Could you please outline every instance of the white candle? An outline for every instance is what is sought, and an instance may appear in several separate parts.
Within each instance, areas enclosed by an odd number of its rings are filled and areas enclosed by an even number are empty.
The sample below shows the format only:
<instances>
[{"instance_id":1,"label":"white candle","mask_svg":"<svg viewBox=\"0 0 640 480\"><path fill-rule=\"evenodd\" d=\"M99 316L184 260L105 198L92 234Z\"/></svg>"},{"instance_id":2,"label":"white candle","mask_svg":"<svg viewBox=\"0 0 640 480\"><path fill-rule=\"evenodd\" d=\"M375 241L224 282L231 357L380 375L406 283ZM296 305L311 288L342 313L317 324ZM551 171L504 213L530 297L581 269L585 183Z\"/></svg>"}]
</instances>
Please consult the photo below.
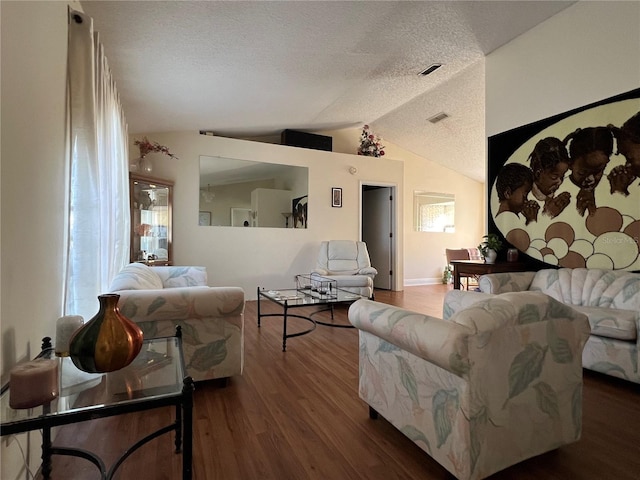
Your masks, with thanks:
<instances>
[{"instance_id":1,"label":"white candle","mask_svg":"<svg viewBox=\"0 0 640 480\"><path fill-rule=\"evenodd\" d=\"M68 316L64 316L58 319L56 325L55 355L64 357L69 356L69 348L70 340L75 331L83 325L84 321L83 317L78 315L72 315Z\"/></svg>"},{"instance_id":2,"label":"white candle","mask_svg":"<svg viewBox=\"0 0 640 480\"><path fill-rule=\"evenodd\" d=\"M49 402L58 396L59 392L58 375L58 359L44 359L40 358L16 366L11 370L10 375L9 391L10 397L10 407L17 409L31 408Z\"/></svg>"}]
</instances>

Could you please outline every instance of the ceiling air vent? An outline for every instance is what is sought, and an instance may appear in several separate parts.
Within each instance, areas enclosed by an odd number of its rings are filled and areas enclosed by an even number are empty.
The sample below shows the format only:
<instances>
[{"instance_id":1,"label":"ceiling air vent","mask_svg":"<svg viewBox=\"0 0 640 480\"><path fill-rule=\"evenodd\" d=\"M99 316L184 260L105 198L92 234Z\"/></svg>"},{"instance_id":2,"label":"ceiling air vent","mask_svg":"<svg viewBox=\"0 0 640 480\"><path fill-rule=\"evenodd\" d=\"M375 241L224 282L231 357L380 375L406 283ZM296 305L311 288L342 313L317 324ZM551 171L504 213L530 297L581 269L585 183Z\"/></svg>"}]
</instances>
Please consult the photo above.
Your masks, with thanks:
<instances>
[{"instance_id":1,"label":"ceiling air vent","mask_svg":"<svg viewBox=\"0 0 640 480\"><path fill-rule=\"evenodd\" d=\"M434 63L428 67L423 71L418 74L421 76L425 76L430 74L442 66L442 64L438 63Z\"/></svg>"},{"instance_id":2,"label":"ceiling air vent","mask_svg":"<svg viewBox=\"0 0 640 480\"><path fill-rule=\"evenodd\" d=\"M439 122L449 117L449 115L443 112L441 112L427 119L430 122L434 124Z\"/></svg>"}]
</instances>

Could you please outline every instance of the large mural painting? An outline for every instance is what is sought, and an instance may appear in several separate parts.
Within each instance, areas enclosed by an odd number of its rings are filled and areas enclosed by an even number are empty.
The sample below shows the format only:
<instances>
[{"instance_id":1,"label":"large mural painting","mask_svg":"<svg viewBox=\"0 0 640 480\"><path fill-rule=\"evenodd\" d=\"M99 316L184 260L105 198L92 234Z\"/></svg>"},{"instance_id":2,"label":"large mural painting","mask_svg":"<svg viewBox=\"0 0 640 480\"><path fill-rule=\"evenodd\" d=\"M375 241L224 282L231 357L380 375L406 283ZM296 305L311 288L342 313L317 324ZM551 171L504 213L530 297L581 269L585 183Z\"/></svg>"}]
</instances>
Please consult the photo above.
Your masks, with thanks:
<instances>
[{"instance_id":1,"label":"large mural painting","mask_svg":"<svg viewBox=\"0 0 640 480\"><path fill-rule=\"evenodd\" d=\"M600 268L631 271L640 270L640 88L631 92L521 127L489 138L488 200L490 209L489 230L498 232L513 246L544 266Z\"/></svg>"}]
</instances>

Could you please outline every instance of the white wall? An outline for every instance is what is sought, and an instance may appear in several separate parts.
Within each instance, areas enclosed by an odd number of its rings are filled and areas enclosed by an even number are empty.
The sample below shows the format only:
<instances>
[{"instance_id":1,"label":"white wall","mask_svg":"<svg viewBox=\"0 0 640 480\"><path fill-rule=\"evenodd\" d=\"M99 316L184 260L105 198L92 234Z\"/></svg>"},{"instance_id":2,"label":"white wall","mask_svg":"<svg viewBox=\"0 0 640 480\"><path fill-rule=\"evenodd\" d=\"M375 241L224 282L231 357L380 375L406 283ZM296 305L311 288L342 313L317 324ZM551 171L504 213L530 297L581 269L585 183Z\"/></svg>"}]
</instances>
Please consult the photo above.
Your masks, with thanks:
<instances>
[{"instance_id":1,"label":"white wall","mask_svg":"<svg viewBox=\"0 0 640 480\"><path fill-rule=\"evenodd\" d=\"M180 160L173 160L167 157L155 157L152 175L175 180L173 217L174 221L173 249L175 264L205 265L209 271L209 285L233 285L243 287L247 298L255 299L257 286L272 288L292 287L295 274L310 272L314 267L320 241L327 239L359 239L359 180L393 182L403 191L403 162L385 159L372 159L350 155L217 137L200 135L196 132L146 133L151 139L169 147ZM232 158L255 160L309 167L308 229L301 229L211 227L198 227L199 155L216 155ZM343 208L331 208L331 187L341 187L343 191ZM348 172L349 165L355 165L361 173L354 176Z\"/></svg>"},{"instance_id":2,"label":"white wall","mask_svg":"<svg viewBox=\"0 0 640 480\"><path fill-rule=\"evenodd\" d=\"M486 60L486 129L489 136L634 89L640 87L640 2L610 1L581 1L566 9L489 55Z\"/></svg>"},{"instance_id":3,"label":"white wall","mask_svg":"<svg viewBox=\"0 0 640 480\"><path fill-rule=\"evenodd\" d=\"M402 219L404 243L403 277L405 286L435 283L441 283L443 270L446 264L445 248L466 248L478 246L485 232L485 187L483 183L478 182L434 162L399 147L383 138L386 156L402 160L404 164L404 190L399 190L400 200L404 207ZM455 214L456 232L450 233L416 232L413 227L413 195L414 191L425 191L454 194L456 201ZM345 129L340 131L322 132L333 137L333 151L355 152L359 144L361 129Z\"/></svg>"},{"instance_id":4,"label":"white wall","mask_svg":"<svg viewBox=\"0 0 640 480\"><path fill-rule=\"evenodd\" d=\"M394 266L396 289L401 290L405 284L440 283L445 262L444 248L476 246L484 233L484 185L408 152L388 142L385 157L373 158L335 152L328 152L233 139L205 136L189 132L145 133L151 139L169 147L180 160L172 160L167 157L154 157L154 175L175 181L173 250L175 263L204 265L209 269L211 285L241 285L249 299L255 298L256 286L273 287L292 286L294 274L309 272L314 266L319 241L327 239L360 239L360 183L381 183L395 185L399 194L397 227L398 263ZM268 161L309 167L309 224L306 230L211 228L197 226L198 159L199 155L218 155L233 158ZM414 190L443 191L456 194L458 228L455 234L414 232L412 224ZM358 145L360 129L323 132L334 137L334 150L355 151ZM343 187L343 208L331 208L331 187ZM358 169L356 176L349 173L350 165ZM143 136L137 133L131 139Z\"/></svg>"},{"instance_id":5,"label":"white wall","mask_svg":"<svg viewBox=\"0 0 640 480\"><path fill-rule=\"evenodd\" d=\"M2 336L2 351L0 367L4 382L9 371L18 361L32 357L40 351L41 338L54 335L55 322L62 312L65 176L65 94L67 39L67 2L19 2L1 1L0 6L1 28L1 234L0 317ZM0 452L2 458L0 476L4 480L23 478L21 454L15 439L7 444L3 436ZM40 434L30 433L31 445L27 447L24 435L20 436L24 451L30 453L31 468L34 472L40 461Z\"/></svg>"}]
</instances>

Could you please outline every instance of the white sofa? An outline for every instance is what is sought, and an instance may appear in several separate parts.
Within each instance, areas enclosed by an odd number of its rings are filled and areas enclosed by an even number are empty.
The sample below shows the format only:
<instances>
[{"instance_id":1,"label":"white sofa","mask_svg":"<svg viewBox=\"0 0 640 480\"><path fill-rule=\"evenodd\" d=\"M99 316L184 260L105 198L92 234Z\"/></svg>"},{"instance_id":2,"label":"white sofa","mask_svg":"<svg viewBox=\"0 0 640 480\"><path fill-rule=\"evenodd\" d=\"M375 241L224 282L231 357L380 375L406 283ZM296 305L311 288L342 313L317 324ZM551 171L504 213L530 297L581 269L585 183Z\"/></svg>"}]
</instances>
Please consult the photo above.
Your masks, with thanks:
<instances>
[{"instance_id":1,"label":"white sofa","mask_svg":"<svg viewBox=\"0 0 640 480\"><path fill-rule=\"evenodd\" d=\"M176 325L182 326L184 356L188 374L196 381L224 378L242 374L244 361L244 291L238 287L208 287L206 267L186 266L167 266L149 267L141 263L133 263L126 266L112 281L110 291L120 295L119 308L123 314L138 324L146 337L170 336L174 334Z\"/></svg>"},{"instance_id":2,"label":"white sofa","mask_svg":"<svg viewBox=\"0 0 640 480\"><path fill-rule=\"evenodd\" d=\"M484 275L480 278L479 285L480 291L486 294L499 294L507 292L532 291L540 291L586 315L591 325L591 334L583 353L583 367L640 384L640 274L623 271L579 268L561 268L559 269L545 269L535 272L500 273ZM464 304L486 298L475 292L460 292L448 300L459 305L465 296Z\"/></svg>"},{"instance_id":3,"label":"white sofa","mask_svg":"<svg viewBox=\"0 0 640 480\"><path fill-rule=\"evenodd\" d=\"M375 417L379 413L457 478L467 480L484 478L515 463L580 439L582 422L582 350L589 334L587 317L537 291L496 296L474 304L454 312L449 301L448 321L368 300L358 300L349 309L349 320L359 331L359 395L370 407L370 416ZM460 291L448 292L445 298Z\"/></svg>"}]
</instances>

